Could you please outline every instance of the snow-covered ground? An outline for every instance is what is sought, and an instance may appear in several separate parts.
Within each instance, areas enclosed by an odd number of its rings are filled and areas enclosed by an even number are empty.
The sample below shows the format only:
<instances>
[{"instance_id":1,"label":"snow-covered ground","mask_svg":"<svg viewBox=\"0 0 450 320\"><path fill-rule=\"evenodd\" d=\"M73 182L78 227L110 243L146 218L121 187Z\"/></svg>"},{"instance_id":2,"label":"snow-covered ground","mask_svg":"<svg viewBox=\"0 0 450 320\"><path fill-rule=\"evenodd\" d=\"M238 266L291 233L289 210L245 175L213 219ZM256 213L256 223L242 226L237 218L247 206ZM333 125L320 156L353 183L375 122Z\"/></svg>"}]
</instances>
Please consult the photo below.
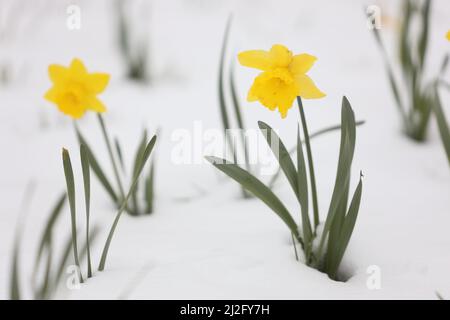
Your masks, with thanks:
<instances>
[{"instance_id":1,"label":"snow-covered ground","mask_svg":"<svg viewBox=\"0 0 450 320\"><path fill-rule=\"evenodd\" d=\"M71 122L42 97L49 84L46 67L52 63L68 64L73 57L80 57L90 70L112 73L112 82L101 97L109 109L105 116L110 132L122 140L129 166L143 126L152 131L161 128L156 153L157 160L155 214L137 218L123 215L113 240L105 272L98 273L78 290L62 290L56 297L75 299L107 298L172 299L261 298L266 299L436 299L436 290L444 297L450 297L450 171L433 119L425 145L412 142L400 134L398 117L379 53L364 16L364 6L372 4L391 5L382 9L392 16L397 3L353 0L341 1L250 0L242 1L150 1L148 22L153 83L148 87L126 81L113 34L113 14L110 1L46 1L25 4L17 14L31 18L12 39L0 42L1 60L13 63L12 83L0 88L0 299L8 298L11 254L15 226L23 211L22 196L30 180L37 186L28 209L21 259L23 287L27 286L38 238L50 209L65 186L60 152L62 147L68 148L77 160L77 145ZM283 43L295 52L308 52L320 58L309 74L327 95L325 99L304 101L311 132L339 122L341 95L349 97L357 118L368 121L357 132L357 144L353 172L353 189L360 169L365 173L363 197L357 224L342 266L349 279L346 283L337 282L295 260L289 234L279 218L257 199L243 200L236 183L221 175L209 163L175 164L172 157L174 132L185 129L193 134L199 124L204 130L220 128L216 84L219 54L226 20L231 11L234 15L230 41L229 60L241 49L269 49L273 43ZM289 146L294 143L298 114L294 107L285 120L256 103L247 104L244 97L256 72L236 66L236 76L247 127L257 129L257 120L263 120L277 129ZM313 146L322 219L328 207L334 181L340 135L335 133L315 139ZM449 27L450 3L446 0L433 0L429 67L433 73L450 47L444 36ZM92 217L103 230L93 253L95 265L115 212L106 194L94 179ZM89 114L78 123L104 163L109 164L94 114ZM75 2L82 9L82 28L70 31L66 26L66 7ZM275 191L293 212L299 212L288 182L280 178ZM378 266L381 273L381 288L373 291L366 285L369 266ZM73 160L79 200L82 199L81 172L78 161ZM69 213L67 208L57 226L65 236L69 231ZM442 99L450 116L449 94L443 94ZM394 23L382 29L383 34L395 33ZM205 153L199 147L193 151L193 158L201 158ZM83 221L83 202L79 201L79 220Z\"/></svg>"}]
</instances>

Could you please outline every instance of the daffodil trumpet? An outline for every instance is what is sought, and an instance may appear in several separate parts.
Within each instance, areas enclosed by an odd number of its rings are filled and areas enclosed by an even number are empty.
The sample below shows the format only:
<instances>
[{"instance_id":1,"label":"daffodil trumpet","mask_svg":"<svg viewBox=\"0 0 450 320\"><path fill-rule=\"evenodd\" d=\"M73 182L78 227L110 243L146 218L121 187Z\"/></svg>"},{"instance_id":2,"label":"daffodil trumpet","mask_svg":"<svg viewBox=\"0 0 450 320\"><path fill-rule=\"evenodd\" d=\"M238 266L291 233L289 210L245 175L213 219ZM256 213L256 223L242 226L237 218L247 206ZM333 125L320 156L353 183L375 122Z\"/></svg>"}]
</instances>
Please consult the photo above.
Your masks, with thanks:
<instances>
[{"instance_id":1,"label":"daffodil trumpet","mask_svg":"<svg viewBox=\"0 0 450 320\"><path fill-rule=\"evenodd\" d=\"M426 80L429 78L426 66L430 36L429 32L431 22L430 18L432 6L432 0L419 1L417 0L406 0L402 2L402 21L396 46L398 49L397 55L400 59L399 68L393 68L394 62L390 61L389 56L380 31L378 28L374 27L373 32L376 42L380 49L384 65L386 70L387 78L393 97L395 106L396 106L400 115L402 124L402 130L406 136L418 142L422 142L426 141L429 124L436 104L433 92L433 84L438 75L434 76L431 80ZM415 28L416 22L420 29Z\"/></svg>"}]
</instances>

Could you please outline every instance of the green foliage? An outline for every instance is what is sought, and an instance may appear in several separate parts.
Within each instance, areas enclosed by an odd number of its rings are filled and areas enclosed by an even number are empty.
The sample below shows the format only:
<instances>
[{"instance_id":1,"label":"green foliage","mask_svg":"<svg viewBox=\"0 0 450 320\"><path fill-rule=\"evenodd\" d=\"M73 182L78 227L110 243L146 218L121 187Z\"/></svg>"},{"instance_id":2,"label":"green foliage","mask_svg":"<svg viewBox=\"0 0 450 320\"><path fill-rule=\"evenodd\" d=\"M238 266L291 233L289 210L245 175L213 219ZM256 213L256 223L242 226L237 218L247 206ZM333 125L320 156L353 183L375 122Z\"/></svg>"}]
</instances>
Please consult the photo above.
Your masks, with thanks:
<instances>
[{"instance_id":1,"label":"green foliage","mask_svg":"<svg viewBox=\"0 0 450 320\"><path fill-rule=\"evenodd\" d=\"M406 135L412 139L420 142L425 140L431 112L433 108L432 102L428 97L430 96L429 85L425 84L424 76L426 72L426 59L428 44L430 20L431 0L422 1L418 0L404 0L402 10L403 18L398 41L398 53L400 64L400 75L397 75L392 65L378 29L373 29L376 41L382 53L384 63L393 95L403 123L403 129ZM416 33L413 27L413 22L417 22L421 27L420 32Z\"/></svg>"},{"instance_id":2,"label":"green foliage","mask_svg":"<svg viewBox=\"0 0 450 320\"><path fill-rule=\"evenodd\" d=\"M156 142L156 135L154 135L150 141L146 144L146 134L144 134L143 140L143 144L139 147L134 167L131 185L125 197L124 197L114 220L103 249L99 266L99 271L104 270L105 265L108 252L112 239L114 233L121 215L129 206L129 200L134 196L142 172L149 159ZM69 152L63 148L63 163L66 180L68 197L70 206L72 233L71 246L73 249L75 263L80 271L79 276L80 281L83 282L78 255L77 234L77 223L75 205L75 185L73 172ZM84 145L80 145L80 153L83 175L86 211L86 245L85 249L88 255L87 270L88 278L92 276L89 230L90 212L90 163L89 148Z\"/></svg>"},{"instance_id":3,"label":"green foliage","mask_svg":"<svg viewBox=\"0 0 450 320\"><path fill-rule=\"evenodd\" d=\"M33 272L31 276L29 286L31 290L33 299L48 299L53 297L60 284L66 268L70 261L70 253L72 250L73 239L71 235L65 241L61 251L55 250L54 235L58 219L63 211L67 198L66 192L58 198L46 221L37 246L36 255L34 261ZM21 272L19 256L20 252L19 248L22 238L22 231L20 227L16 232L14 244L13 257L13 261L11 266L12 274L10 288L10 298L15 300L26 298L20 289L19 282L20 279L29 279ZM94 227L89 236L91 243L95 241L99 230ZM83 259L87 253L86 243L80 250L79 258Z\"/></svg>"}]
</instances>

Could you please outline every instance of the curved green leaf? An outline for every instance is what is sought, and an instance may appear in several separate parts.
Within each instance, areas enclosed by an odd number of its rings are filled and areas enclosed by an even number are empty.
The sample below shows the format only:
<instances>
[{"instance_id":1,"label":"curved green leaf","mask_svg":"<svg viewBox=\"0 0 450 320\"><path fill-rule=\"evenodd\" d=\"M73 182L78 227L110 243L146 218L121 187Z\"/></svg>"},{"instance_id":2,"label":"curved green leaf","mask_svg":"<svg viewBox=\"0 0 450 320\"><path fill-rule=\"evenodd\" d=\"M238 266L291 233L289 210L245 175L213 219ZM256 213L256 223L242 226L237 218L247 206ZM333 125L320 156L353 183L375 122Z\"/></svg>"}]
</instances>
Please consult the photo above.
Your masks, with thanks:
<instances>
[{"instance_id":1,"label":"curved green leaf","mask_svg":"<svg viewBox=\"0 0 450 320\"><path fill-rule=\"evenodd\" d=\"M340 205L342 200L346 193L346 187L349 182L350 176L351 164L353 159L355 144L356 133L355 124L355 119L354 114L348 99L344 96L342 101L341 118L342 127L341 132L341 139L339 157L336 177L332 197L329 208L323 231L319 247L319 260L324 243L334 219L339 210L345 206Z\"/></svg>"},{"instance_id":2,"label":"curved green leaf","mask_svg":"<svg viewBox=\"0 0 450 320\"><path fill-rule=\"evenodd\" d=\"M358 216L362 192L362 173L357 187L354 193L347 215L346 215L340 232L339 237L336 241L337 245L335 249L331 253L327 262L327 272L329 276L333 279L335 279L337 274L338 269L344 255L352 234L353 232L357 217Z\"/></svg>"},{"instance_id":3,"label":"curved green leaf","mask_svg":"<svg viewBox=\"0 0 450 320\"><path fill-rule=\"evenodd\" d=\"M118 197L115 191L106 175L99 164L93 152L86 140L76 125L75 128L77 136L79 143L85 145L86 148L89 154L89 158L90 166L96 176L107 192L115 204L118 200Z\"/></svg>"},{"instance_id":4,"label":"curved green leaf","mask_svg":"<svg viewBox=\"0 0 450 320\"><path fill-rule=\"evenodd\" d=\"M439 130L441 138L447 157L450 166L450 129L448 124L446 120L446 116L443 110L436 83L433 89L433 93L434 99L433 103L431 103L433 111L435 115Z\"/></svg>"}]
</instances>

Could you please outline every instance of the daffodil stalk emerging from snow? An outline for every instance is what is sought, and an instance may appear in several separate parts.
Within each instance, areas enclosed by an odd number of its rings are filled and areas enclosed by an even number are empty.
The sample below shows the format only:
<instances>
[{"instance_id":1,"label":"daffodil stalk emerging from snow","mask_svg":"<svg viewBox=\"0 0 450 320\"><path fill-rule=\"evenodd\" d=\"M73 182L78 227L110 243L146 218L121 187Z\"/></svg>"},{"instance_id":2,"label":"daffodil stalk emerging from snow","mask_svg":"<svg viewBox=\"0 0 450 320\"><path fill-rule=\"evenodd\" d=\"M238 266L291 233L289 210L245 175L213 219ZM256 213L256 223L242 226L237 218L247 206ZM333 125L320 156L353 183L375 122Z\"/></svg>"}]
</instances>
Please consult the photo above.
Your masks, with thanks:
<instances>
[{"instance_id":1,"label":"daffodil stalk emerging from snow","mask_svg":"<svg viewBox=\"0 0 450 320\"><path fill-rule=\"evenodd\" d=\"M121 206L126 197L124 185L122 181L120 167L125 171L123 155L119 141L115 139L114 146L111 140L102 114L108 109L97 96L105 90L109 82L110 76L105 73L89 73L81 60L75 58L68 67L60 65L53 64L49 66L49 76L52 82L52 87L46 92L45 97L47 100L56 104L60 111L74 119L74 125L79 142L85 146L91 164L91 168L117 207ZM97 113L97 118L102 135L108 152L116 183L116 187L111 183L99 162L95 156L93 150L79 129L76 121L85 115L88 110ZM151 213L153 209L153 186L154 166L152 164L145 180L145 186L142 198L146 201L145 210L140 210L137 201L133 201L133 205L129 205L126 209L130 214L137 215L144 213ZM138 161L146 146L146 141L139 143L135 158L133 172L137 169ZM144 140L148 137L144 132L143 138ZM133 199L141 198L134 194ZM133 192L137 192L138 188L135 188Z\"/></svg>"},{"instance_id":2,"label":"daffodil stalk emerging from snow","mask_svg":"<svg viewBox=\"0 0 450 320\"><path fill-rule=\"evenodd\" d=\"M334 190L324 225L320 234L318 228L320 221L314 164L308 128L302 101L302 97L306 99L316 99L326 96L306 74L317 59L313 56L308 54L293 55L285 46L275 44L270 51L256 50L241 52L238 57L242 65L263 71L256 78L248 94L248 101L258 101L271 110L279 109L282 119L286 117L289 110L297 98L302 129L297 129L297 153L296 166L285 146L274 130L261 120L259 126L278 162L299 203L301 223L297 223L289 211L271 189L249 172L235 164L216 157L206 157L212 164L237 182L248 191L261 200L279 216L289 229L294 239L294 248L296 252L295 241L299 242L303 250L306 264L327 273L330 278L338 279L338 270L351 236L358 213L362 190L362 174L350 204L348 204L349 194L351 165L355 148L356 124L353 111L347 98L343 97L341 119L341 143ZM305 159L300 130L304 136L306 155ZM310 198L312 202L312 220L310 216Z\"/></svg>"}]
</instances>

